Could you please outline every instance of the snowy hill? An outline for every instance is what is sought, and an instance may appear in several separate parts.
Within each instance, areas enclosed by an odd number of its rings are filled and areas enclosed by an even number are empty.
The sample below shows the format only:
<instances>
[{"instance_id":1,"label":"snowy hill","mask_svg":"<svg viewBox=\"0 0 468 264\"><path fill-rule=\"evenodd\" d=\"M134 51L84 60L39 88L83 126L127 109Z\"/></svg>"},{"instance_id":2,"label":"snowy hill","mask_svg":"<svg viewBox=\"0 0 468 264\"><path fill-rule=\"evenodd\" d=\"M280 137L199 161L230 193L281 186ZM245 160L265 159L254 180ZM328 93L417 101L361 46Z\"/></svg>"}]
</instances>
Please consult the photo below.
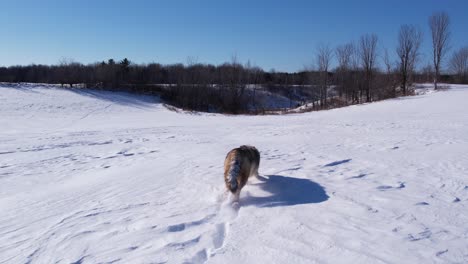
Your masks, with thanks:
<instances>
[{"instance_id":1,"label":"snowy hill","mask_svg":"<svg viewBox=\"0 0 468 264\"><path fill-rule=\"evenodd\" d=\"M0 228L0 263L339 263L468 263L468 86L453 86L450 90L368 104L312 113L271 116L229 116L213 114L185 114L169 111L154 98L115 93L32 85L1 85L0 90ZM229 150L243 144L254 144L261 152L260 179L253 181L242 190L239 211L226 205L222 175L224 157Z\"/></svg>"}]
</instances>

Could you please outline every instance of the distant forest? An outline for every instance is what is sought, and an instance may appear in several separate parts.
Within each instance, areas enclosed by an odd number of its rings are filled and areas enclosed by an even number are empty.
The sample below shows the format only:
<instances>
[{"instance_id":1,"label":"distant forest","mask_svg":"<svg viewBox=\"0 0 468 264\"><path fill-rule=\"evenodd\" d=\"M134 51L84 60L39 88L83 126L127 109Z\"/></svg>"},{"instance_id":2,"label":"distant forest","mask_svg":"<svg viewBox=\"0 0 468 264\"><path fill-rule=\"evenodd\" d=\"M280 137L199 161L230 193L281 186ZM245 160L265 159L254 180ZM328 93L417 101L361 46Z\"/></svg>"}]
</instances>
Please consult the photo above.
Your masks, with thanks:
<instances>
[{"instance_id":1,"label":"distant forest","mask_svg":"<svg viewBox=\"0 0 468 264\"><path fill-rule=\"evenodd\" d=\"M293 73L265 71L258 67L253 67L239 63L235 59L231 61L218 66L198 63L165 65L154 63L145 65L131 63L127 58L120 61L110 60L87 65L71 61L63 61L57 65L37 65L0 67L0 82L19 82L60 84L64 86L128 92L161 96L171 104L189 110L226 112L233 113L247 112L245 100L249 100L247 90L262 89L270 92L282 94L291 99L301 99L305 102L313 102L315 109L331 108L335 106L325 104L332 100L325 93L323 88L324 74L326 74L326 87L334 86L345 99L350 104L365 102L364 78L365 72L359 68L352 70L336 69L325 73L316 70L304 71ZM395 72L387 73L374 68L372 100L378 100L396 96L398 76ZM420 73L414 75L412 79L417 82L431 82L433 76L429 73ZM454 75L443 75L444 82L454 81ZM304 98L296 98L298 93Z\"/></svg>"},{"instance_id":2,"label":"distant forest","mask_svg":"<svg viewBox=\"0 0 468 264\"><path fill-rule=\"evenodd\" d=\"M119 61L113 59L86 65L70 60L62 60L58 65L36 65L0 67L0 82L20 82L60 84L64 86L98 89L156 95L160 96L170 104L189 110L231 113L261 113L265 111L256 100L256 91L279 94L293 100L311 104L313 110L326 109L412 94L412 84L416 82L434 82L436 89L440 88L436 83L468 83L468 46L452 52L451 57L448 57L450 35L448 14L440 12L429 17L433 48L433 63L416 70L421 55L419 51L422 41L422 32L417 27L410 25L402 25L399 32L398 45L395 50L399 60L390 62L388 50L378 49L378 38L376 34L368 34L361 36L357 42L351 42L332 48L328 45L317 46L314 68L294 73L266 71L249 63L240 63L235 56L230 61L220 65L215 65L192 62L185 64L162 65L157 63L143 64L136 64L125 58ZM338 63L333 70L330 65L333 57ZM446 59L449 68L442 70L442 63Z\"/></svg>"}]
</instances>

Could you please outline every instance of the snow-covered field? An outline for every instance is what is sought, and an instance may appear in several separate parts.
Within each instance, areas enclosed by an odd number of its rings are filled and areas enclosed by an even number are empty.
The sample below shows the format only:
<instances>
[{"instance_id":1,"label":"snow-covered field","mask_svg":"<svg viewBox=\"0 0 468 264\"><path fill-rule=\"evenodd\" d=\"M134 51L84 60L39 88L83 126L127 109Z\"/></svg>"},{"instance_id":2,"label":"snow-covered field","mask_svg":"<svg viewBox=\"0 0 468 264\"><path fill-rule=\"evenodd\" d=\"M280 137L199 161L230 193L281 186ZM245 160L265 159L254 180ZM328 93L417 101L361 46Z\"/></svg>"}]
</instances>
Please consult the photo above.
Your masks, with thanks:
<instances>
[{"instance_id":1,"label":"snow-covered field","mask_svg":"<svg viewBox=\"0 0 468 264\"><path fill-rule=\"evenodd\" d=\"M454 86L450 90L327 111L279 116L234 116L178 113L168 110L154 98L114 93L29 85L3 86L0 90L0 263L245 263L468 263L468 87ZM238 211L225 203L222 168L225 155L229 150L243 144L254 144L261 152L260 177L242 190Z\"/></svg>"}]
</instances>

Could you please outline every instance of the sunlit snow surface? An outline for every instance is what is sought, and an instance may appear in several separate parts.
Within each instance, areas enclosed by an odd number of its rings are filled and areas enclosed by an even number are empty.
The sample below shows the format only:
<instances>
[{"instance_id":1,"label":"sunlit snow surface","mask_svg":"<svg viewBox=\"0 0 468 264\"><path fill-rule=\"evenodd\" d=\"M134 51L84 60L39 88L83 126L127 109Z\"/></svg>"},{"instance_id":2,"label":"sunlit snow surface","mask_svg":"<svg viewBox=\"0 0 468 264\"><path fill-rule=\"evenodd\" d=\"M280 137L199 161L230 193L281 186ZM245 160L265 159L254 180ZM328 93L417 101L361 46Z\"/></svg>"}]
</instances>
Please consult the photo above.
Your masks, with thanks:
<instances>
[{"instance_id":1,"label":"sunlit snow surface","mask_svg":"<svg viewBox=\"0 0 468 264\"><path fill-rule=\"evenodd\" d=\"M239 116L181 113L168 110L154 98L116 93L23 84L19 85L1 84L0 93L0 263L346 263L468 263L468 86L452 86L450 90L326 111L276 116ZM227 205L222 173L225 155L229 150L243 144L255 145L261 152L260 178L252 181L242 190L239 208Z\"/></svg>"}]
</instances>

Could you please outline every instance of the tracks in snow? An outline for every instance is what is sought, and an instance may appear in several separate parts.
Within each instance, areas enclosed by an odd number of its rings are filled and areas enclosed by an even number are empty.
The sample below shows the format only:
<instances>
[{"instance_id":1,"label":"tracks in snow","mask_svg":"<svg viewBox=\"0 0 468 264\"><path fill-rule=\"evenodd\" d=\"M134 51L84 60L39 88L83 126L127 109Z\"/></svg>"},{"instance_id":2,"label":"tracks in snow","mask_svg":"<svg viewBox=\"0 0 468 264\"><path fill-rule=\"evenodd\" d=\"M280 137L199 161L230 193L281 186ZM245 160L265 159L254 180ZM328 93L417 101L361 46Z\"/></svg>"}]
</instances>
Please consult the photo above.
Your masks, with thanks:
<instances>
[{"instance_id":1,"label":"tracks in snow","mask_svg":"<svg viewBox=\"0 0 468 264\"><path fill-rule=\"evenodd\" d=\"M209 215L201 220L173 225L168 228L171 230L177 232L185 231L193 226L205 225L208 226L208 230L202 235L195 240L196 244L202 241L202 236L205 241L201 249L197 251L193 257L186 259L184 263L203 263L207 261L212 257L221 252L226 242L229 232L230 225L237 217L240 208L232 206L227 199L218 200L216 207L216 213Z\"/></svg>"}]
</instances>

